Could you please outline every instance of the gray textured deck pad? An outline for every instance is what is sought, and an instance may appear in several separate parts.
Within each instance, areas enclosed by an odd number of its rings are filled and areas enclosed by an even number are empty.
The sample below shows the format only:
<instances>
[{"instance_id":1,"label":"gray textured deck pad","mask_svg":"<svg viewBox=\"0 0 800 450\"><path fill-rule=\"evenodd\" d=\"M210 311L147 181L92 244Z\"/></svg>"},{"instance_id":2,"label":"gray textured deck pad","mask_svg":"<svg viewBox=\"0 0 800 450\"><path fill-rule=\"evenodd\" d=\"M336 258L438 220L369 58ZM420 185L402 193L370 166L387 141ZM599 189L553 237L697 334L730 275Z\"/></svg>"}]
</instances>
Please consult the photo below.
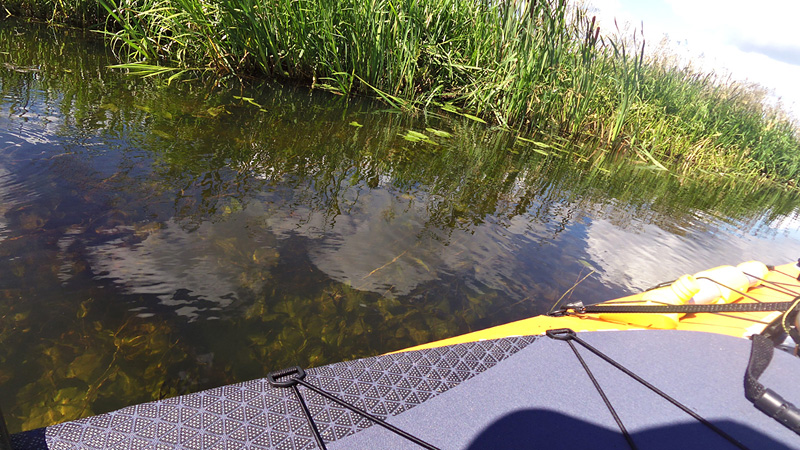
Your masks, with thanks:
<instances>
[{"instance_id":1,"label":"gray textured deck pad","mask_svg":"<svg viewBox=\"0 0 800 450\"><path fill-rule=\"evenodd\" d=\"M443 449L504 449L630 449L610 413L567 343L543 337L490 370L411 410L390 418L389 422ZM750 449L800 449L800 437L755 409L743 396L743 375L749 356L750 340L697 332L667 331L605 331L580 333L583 339L635 372L733 436ZM577 347L615 407L638 449L733 449L737 448L651 391L581 347ZM800 406L800 359L777 350L772 363L761 379L764 384ZM328 450L391 449L420 449L413 444L378 427L373 427L328 445Z\"/></svg>"},{"instance_id":2,"label":"gray textured deck pad","mask_svg":"<svg viewBox=\"0 0 800 450\"><path fill-rule=\"evenodd\" d=\"M165 400L128 407L117 411L11 436L14 450L58 450L111 449L117 450L196 449L210 450L263 449L297 450L317 448L299 404L289 389L272 388L264 378ZM310 369L306 380L382 418L404 412L447 391L513 355L534 341L534 337L515 337L391 355L385 355ZM371 422L301 387L302 392L324 439L330 443L372 426Z\"/></svg>"}]
</instances>

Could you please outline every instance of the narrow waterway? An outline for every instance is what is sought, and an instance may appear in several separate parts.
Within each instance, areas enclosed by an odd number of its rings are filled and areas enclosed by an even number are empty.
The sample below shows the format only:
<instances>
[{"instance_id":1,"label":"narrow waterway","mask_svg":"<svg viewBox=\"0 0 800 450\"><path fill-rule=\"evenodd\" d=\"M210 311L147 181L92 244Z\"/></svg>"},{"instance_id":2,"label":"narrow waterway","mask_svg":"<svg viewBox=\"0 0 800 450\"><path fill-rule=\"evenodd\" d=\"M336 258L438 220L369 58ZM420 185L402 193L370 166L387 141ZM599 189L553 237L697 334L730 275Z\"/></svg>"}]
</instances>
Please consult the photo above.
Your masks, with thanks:
<instances>
[{"instance_id":1,"label":"narrow waterway","mask_svg":"<svg viewBox=\"0 0 800 450\"><path fill-rule=\"evenodd\" d=\"M575 146L554 137L523 138L456 115L405 114L378 103L276 84L214 86L201 81L168 84L107 69L116 60L100 43L77 31L60 31L0 21L0 403L12 433L107 411L131 404L263 376L268 371L296 364L309 366L382 353L546 312L559 301L597 302L627 294L704 268L754 259L780 264L800 257L800 196L721 174L688 179L650 166L633 155L611 154L600 147Z\"/></svg>"}]
</instances>

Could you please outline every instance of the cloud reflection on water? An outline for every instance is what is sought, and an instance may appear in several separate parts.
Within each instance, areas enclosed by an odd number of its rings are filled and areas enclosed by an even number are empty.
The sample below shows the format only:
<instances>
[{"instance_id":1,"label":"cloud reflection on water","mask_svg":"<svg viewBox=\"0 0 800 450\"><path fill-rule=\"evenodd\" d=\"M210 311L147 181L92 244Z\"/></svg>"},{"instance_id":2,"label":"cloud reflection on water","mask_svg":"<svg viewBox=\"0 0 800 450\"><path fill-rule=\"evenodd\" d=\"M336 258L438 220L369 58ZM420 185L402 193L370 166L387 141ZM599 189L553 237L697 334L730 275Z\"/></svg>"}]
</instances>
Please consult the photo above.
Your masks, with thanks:
<instances>
[{"instance_id":1,"label":"cloud reflection on water","mask_svg":"<svg viewBox=\"0 0 800 450\"><path fill-rule=\"evenodd\" d=\"M139 233L142 242L133 245L116 239L90 249L93 270L130 293L157 295L161 305L191 319L216 317L244 294L261 295L270 282L270 272L277 263L283 240L302 238L309 262L331 279L384 297L418 296L424 288L451 276L459 279L474 293L496 292L507 298L504 304L528 300L548 307L586 273L580 262L585 261L597 269L573 295L577 300L598 301L643 289L678 276L717 265L756 259L769 263L783 263L800 255L800 242L794 221L755 225L761 232L736 231L737 225L705 216L679 220L657 214L631 215L624 205L558 202L544 208L535 201L528 212L508 218L487 217L483 223L451 228L431 225L430 206L436 199L426 193L403 194L386 187L367 189L352 187L349 196L358 199L337 215L296 202L298 192L287 189L267 195L240 211L230 212L189 231L172 220L159 229Z\"/></svg>"},{"instance_id":2,"label":"cloud reflection on water","mask_svg":"<svg viewBox=\"0 0 800 450\"><path fill-rule=\"evenodd\" d=\"M573 250L572 245L559 243L560 239L571 240L569 231L562 235L555 232L553 224L563 222L562 210L556 207L546 219L521 214L501 224L497 218L489 218L481 225L447 229L429 224L427 194L400 195L387 189L373 189L362 193L348 213L331 218L325 213L305 206L277 207L269 201L252 203L247 208L215 221L205 221L195 230L186 230L174 221L167 222L162 228L143 234L139 243L131 244L128 238L114 239L89 248L92 270L100 278L111 280L129 294L157 295L161 305L179 310L179 314L194 319L228 307L243 292L259 295L269 283L269 271L276 264L282 240L304 238L308 260L333 280L387 297L401 297L415 294L428 283L450 276L459 277L475 294L495 290L511 300L540 297L546 292L553 296L562 288L558 281L550 278L541 265L551 267L564 257L577 263L567 252ZM254 261L253 254L266 248L271 252ZM136 234L136 230L117 230L127 235Z\"/></svg>"},{"instance_id":3,"label":"cloud reflection on water","mask_svg":"<svg viewBox=\"0 0 800 450\"><path fill-rule=\"evenodd\" d=\"M706 217L680 234L667 231L655 224L644 223L635 229L621 228L604 219L595 219L589 224L586 250L592 262L604 270L600 277L607 282L617 283L632 291L647 289L659 283L677 278L685 273L695 273L715 266L735 264L750 260L758 260L768 264L783 264L800 258L800 224L790 218L767 225L767 229L760 232L749 232L745 229L721 231L727 226Z\"/></svg>"},{"instance_id":4,"label":"cloud reflection on water","mask_svg":"<svg viewBox=\"0 0 800 450\"><path fill-rule=\"evenodd\" d=\"M186 230L174 221L167 222L163 227L139 232L142 238L141 242L132 245L124 239L114 239L89 249L91 265L98 279L110 279L127 294L143 294L157 296L160 304L191 320L201 317L218 318L221 311L233 304L239 293L246 289L257 295L265 285L270 269L277 263L278 255L274 237L269 233L253 232L251 216L247 214L231 214L223 220L204 223L194 230ZM140 315L149 315L153 312L145 309Z\"/></svg>"}]
</instances>

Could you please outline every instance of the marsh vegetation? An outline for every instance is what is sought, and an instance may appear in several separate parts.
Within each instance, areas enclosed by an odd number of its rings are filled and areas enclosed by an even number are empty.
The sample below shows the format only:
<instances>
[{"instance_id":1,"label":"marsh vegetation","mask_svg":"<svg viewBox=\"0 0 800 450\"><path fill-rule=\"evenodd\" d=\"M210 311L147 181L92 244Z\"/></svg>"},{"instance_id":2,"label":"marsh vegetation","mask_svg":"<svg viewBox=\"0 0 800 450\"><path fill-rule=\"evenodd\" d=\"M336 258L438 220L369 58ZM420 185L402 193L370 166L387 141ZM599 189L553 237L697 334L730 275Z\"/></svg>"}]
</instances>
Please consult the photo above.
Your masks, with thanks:
<instances>
[{"instance_id":1,"label":"marsh vegetation","mask_svg":"<svg viewBox=\"0 0 800 450\"><path fill-rule=\"evenodd\" d=\"M737 173L750 178L763 176L792 181L800 172L800 141L796 124L768 101L765 89L713 74L700 73L670 55L669 48L646 52L642 30L601 29L585 7L565 0L506 1L464 0L274 0L103 0L99 2L32 0L11 0L6 7L13 14L32 14L49 20L83 25L103 34L119 58L117 67L145 76L158 75L172 82L200 77L222 84L231 78L264 77L295 82L344 95L369 95L400 109L460 115L499 126L528 138L556 135L576 142L590 142L609 151L624 153L658 167L684 173L702 171Z\"/></svg>"}]
</instances>

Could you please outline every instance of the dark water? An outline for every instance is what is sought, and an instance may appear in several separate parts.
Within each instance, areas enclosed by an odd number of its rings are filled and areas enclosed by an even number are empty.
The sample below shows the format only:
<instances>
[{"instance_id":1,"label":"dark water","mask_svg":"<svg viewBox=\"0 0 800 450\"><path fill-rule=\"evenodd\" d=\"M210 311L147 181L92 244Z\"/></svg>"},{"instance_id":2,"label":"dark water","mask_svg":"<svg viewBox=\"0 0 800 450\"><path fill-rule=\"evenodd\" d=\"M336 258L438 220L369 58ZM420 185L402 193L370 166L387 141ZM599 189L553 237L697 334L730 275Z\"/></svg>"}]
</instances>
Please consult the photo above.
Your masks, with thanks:
<instances>
[{"instance_id":1,"label":"dark water","mask_svg":"<svg viewBox=\"0 0 800 450\"><path fill-rule=\"evenodd\" d=\"M77 32L47 30L0 21L0 404L13 432L107 411L131 404L263 376L268 371L296 364L310 366L390 351L546 312L561 298L591 302L613 298L703 268L751 259L780 264L800 256L799 196L727 175L690 179L654 170L634 155L614 155L597 146L577 146L552 138L534 138L549 144L534 144L459 116L401 114L377 103L339 98L317 91L266 84L243 88L232 79L223 87L132 78L104 68L116 61L106 49Z\"/></svg>"}]
</instances>

